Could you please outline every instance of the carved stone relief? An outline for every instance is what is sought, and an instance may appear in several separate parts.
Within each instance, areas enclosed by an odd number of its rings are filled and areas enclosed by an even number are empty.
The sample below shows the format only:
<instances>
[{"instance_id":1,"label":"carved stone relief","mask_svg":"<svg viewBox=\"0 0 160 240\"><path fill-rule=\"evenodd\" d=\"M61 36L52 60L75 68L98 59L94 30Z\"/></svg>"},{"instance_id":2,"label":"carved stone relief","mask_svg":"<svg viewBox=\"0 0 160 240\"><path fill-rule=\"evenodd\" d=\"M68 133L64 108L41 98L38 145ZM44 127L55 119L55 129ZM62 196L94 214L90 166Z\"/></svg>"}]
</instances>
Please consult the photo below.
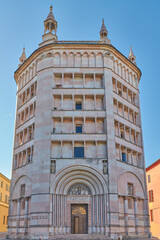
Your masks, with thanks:
<instances>
[{"instance_id":1,"label":"carved stone relief","mask_svg":"<svg viewBox=\"0 0 160 240\"><path fill-rule=\"evenodd\" d=\"M86 185L82 184L76 184L72 186L71 187L68 192L69 195L91 195L91 191L90 190Z\"/></svg>"}]
</instances>

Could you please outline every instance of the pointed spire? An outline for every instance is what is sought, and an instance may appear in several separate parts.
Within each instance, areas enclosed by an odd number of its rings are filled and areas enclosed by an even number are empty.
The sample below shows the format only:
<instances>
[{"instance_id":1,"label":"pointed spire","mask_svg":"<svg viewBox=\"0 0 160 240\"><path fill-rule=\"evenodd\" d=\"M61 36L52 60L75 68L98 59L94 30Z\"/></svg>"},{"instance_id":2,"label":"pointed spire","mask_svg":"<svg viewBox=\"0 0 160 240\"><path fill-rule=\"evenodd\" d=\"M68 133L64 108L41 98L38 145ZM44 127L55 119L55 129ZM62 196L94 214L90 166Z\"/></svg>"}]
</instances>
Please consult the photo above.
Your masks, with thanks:
<instances>
[{"instance_id":1,"label":"pointed spire","mask_svg":"<svg viewBox=\"0 0 160 240\"><path fill-rule=\"evenodd\" d=\"M47 17L47 19L51 19L55 21L55 20L52 10L53 12L53 6L51 4L50 9L50 11Z\"/></svg>"},{"instance_id":2,"label":"pointed spire","mask_svg":"<svg viewBox=\"0 0 160 240\"><path fill-rule=\"evenodd\" d=\"M100 32L102 32L106 31L107 33L107 31L106 27L104 23L104 19L102 19L102 24Z\"/></svg>"},{"instance_id":3,"label":"pointed spire","mask_svg":"<svg viewBox=\"0 0 160 240\"><path fill-rule=\"evenodd\" d=\"M106 42L107 38L108 39L107 35L108 37L108 32L104 23L104 19L102 19L102 24L100 32L100 39L102 42Z\"/></svg>"},{"instance_id":4,"label":"pointed spire","mask_svg":"<svg viewBox=\"0 0 160 240\"><path fill-rule=\"evenodd\" d=\"M19 66L24 63L25 59L26 60L25 48L24 46L23 51L21 57L19 59L20 63Z\"/></svg>"},{"instance_id":5,"label":"pointed spire","mask_svg":"<svg viewBox=\"0 0 160 240\"><path fill-rule=\"evenodd\" d=\"M132 50L132 47L130 47L130 50L128 59L133 63L136 65L136 58Z\"/></svg>"}]
</instances>

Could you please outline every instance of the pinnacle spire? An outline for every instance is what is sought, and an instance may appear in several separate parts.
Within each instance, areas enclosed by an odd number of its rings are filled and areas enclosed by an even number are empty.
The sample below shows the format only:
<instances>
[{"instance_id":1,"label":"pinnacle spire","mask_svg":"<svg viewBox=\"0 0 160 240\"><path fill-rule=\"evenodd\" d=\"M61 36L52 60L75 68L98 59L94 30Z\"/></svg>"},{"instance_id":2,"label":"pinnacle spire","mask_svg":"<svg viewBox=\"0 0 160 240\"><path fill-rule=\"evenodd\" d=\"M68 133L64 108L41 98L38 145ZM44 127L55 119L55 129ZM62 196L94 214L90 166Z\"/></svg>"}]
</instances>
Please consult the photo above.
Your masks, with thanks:
<instances>
[{"instance_id":1,"label":"pinnacle spire","mask_svg":"<svg viewBox=\"0 0 160 240\"><path fill-rule=\"evenodd\" d=\"M108 32L104 23L104 19L102 19L102 24L100 32L100 39L102 42L106 42L108 38Z\"/></svg>"},{"instance_id":2,"label":"pinnacle spire","mask_svg":"<svg viewBox=\"0 0 160 240\"><path fill-rule=\"evenodd\" d=\"M107 31L106 27L104 23L104 19L102 19L102 24L100 32L105 32L103 31L107 32Z\"/></svg>"},{"instance_id":3,"label":"pinnacle spire","mask_svg":"<svg viewBox=\"0 0 160 240\"><path fill-rule=\"evenodd\" d=\"M24 63L24 62L26 59L25 47L23 47L23 51L21 57L19 59L20 63L19 66Z\"/></svg>"},{"instance_id":4,"label":"pinnacle spire","mask_svg":"<svg viewBox=\"0 0 160 240\"><path fill-rule=\"evenodd\" d=\"M136 58L133 52L132 47L130 47L130 50L128 58L130 61L136 65Z\"/></svg>"},{"instance_id":5,"label":"pinnacle spire","mask_svg":"<svg viewBox=\"0 0 160 240\"><path fill-rule=\"evenodd\" d=\"M53 12L53 6L51 4L50 9L50 11L48 15L46 20L49 19L51 19L55 21L55 20L52 10Z\"/></svg>"}]
</instances>

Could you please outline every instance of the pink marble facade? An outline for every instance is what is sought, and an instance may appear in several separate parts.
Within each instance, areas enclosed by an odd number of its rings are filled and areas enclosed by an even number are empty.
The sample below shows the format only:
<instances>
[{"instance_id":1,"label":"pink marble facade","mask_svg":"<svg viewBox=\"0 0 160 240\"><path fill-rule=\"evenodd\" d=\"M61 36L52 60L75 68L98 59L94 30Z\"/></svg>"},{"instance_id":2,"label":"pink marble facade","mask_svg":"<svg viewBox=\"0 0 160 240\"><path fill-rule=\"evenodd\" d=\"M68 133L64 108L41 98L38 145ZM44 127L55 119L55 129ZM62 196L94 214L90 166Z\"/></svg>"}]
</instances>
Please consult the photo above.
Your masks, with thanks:
<instances>
[{"instance_id":1,"label":"pink marble facade","mask_svg":"<svg viewBox=\"0 0 160 240\"><path fill-rule=\"evenodd\" d=\"M13 154L13 162L8 234L12 237L27 237L33 239L46 238L58 235L66 235L71 233L71 204L88 204L88 234L104 235L116 239L122 236L149 236L148 212L144 165L144 159L142 137L140 115L138 83L141 75L139 69L110 45L94 42L89 45L83 43L69 44L57 43L37 49L16 72L15 77L18 87L14 149ZM86 185L91 191L90 195L68 195L69 188L77 183ZM84 147L84 157L74 157L74 147ZM82 125L82 133L76 133L76 125ZM76 103L81 103L82 109L76 111ZM25 192L21 191L25 185Z\"/></svg>"}]
</instances>

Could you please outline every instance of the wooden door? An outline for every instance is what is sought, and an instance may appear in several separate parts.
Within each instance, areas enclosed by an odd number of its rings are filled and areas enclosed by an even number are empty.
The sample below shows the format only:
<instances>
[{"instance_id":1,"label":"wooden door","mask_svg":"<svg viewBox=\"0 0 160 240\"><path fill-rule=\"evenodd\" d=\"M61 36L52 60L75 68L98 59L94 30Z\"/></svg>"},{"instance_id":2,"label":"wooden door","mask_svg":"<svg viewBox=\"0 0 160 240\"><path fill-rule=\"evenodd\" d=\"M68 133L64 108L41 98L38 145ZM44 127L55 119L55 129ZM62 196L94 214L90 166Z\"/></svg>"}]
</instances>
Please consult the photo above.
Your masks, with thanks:
<instances>
[{"instance_id":1,"label":"wooden door","mask_svg":"<svg viewBox=\"0 0 160 240\"><path fill-rule=\"evenodd\" d=\"M88 232L88 205L86 204L73 204L75 205L71 205L71 233L74 234L87 234Z\"/></svg>"}]
</instances>

